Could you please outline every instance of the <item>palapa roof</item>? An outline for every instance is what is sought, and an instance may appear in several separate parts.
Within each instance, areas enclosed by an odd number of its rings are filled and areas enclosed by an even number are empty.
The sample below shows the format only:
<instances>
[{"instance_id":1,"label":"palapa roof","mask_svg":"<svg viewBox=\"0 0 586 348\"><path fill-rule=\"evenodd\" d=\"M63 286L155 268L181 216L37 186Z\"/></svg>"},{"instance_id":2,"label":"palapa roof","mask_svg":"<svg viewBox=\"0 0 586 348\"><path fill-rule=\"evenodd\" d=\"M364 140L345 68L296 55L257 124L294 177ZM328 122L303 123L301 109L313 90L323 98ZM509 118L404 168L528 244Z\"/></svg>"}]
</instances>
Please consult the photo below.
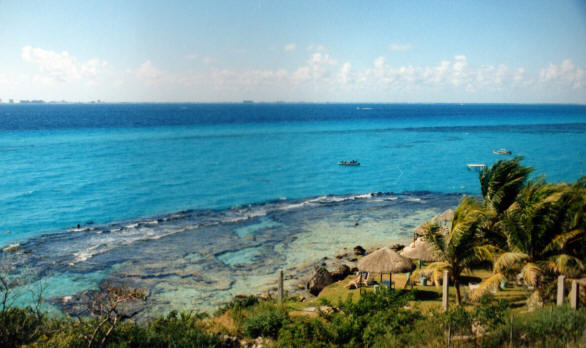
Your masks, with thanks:
<instances>
[{"instance_id":1,"label":"palapa roof","mask_svg":"<svg viewBox=\"0 0 586 348\"><path fill-rule=\"evenodd\" d=\"M416 240L401 250L400 255L406 257L410 259L416 259L421 260L427 262L438 261L440 258L438 254L428 242L423 238L417 238Z\"/></svg>"},{"instance_id":2,"label":"palapa roof","mask_svg":"<svg viewBox=\"0 0 586 348\"><path fill-rule=\"evenodd\" d=\"M358 268L360 271L374 273L402 273L412 271L415 267L411 260L400 255L388 247L384 247L362 258L358 263Z\"/></svg>"},{"instance_id":3,"label":"palapa roof","mask_svg":"<svg viewBox=\"0 0 586 348\"><path fill-rule=\"evenodd\" d=\"M455 211L451 209L447 209L447 210L441 213L437 218L439 221L440 222L452 222L452 221L454 218Z\"/></svg>"},{"instance_id":4,"label":"palapa roof","mask_svg":"<svg viewBox=\"0 0 586 348\"><path fill-rule=\"evenodd\" d=\"M417 236L423 236L425 234L424 229L423 227L425 223L422 223L413 230L413 233Z\"/></svg>"}]
</instances>

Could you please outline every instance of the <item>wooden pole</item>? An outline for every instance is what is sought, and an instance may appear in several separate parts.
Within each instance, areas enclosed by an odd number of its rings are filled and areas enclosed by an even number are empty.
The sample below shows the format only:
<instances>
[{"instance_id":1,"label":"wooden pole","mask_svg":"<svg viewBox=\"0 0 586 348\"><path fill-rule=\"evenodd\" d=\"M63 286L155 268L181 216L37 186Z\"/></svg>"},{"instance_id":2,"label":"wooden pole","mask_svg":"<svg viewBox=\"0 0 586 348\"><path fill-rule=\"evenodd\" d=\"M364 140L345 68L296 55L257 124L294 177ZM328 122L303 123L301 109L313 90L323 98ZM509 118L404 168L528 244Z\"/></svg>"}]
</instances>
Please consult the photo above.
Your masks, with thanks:
<instances>
[{"instance_id":1,"label":"wooden pole","mask_svg":"<svg viewBox=\"0 0 586 348\"><path fill-rule=\"evenodd\" d=\"M561 306L562 305L564 301L565 283L565 276L561 274L558 278L557 285L557 306Z\"/></svg>"},{"instance_id":2,"label":"wooden pole","mask_svg":"<svg viewBox=\"0 0 586 348\"><path fill-rule=\"evenodd\" d=\"M448 272L446 269L443 273L442 295L442 302L443 310L446 311L448 310L449 282Z\"/></svg>"},{"instance_id":3,"label":"wooden pole","mask_svg":"<svg viewBox=\"0 0 586 348\"><path fill-rule=\"evenodd\" d=\"M573 280L572 283L571 287L570 300L570 305L572 309L577 310L579 306L579 295L580 297L579 285L578 280Z\"/></svg>"},{"instance_id":4,"label":"wooden pole","mask_svg":"<svg viewBox=\"0 0 586 348\"><path fill-rule=\"evenodd\" d=\"M284 300L284 295L283 282L284 284L283 275L283 271L282 268L279 272L279 280L278 289L279 305L281 305L282 307Z\"/></svg>"},{"instance_id":5,"label":"wooden pole","mask_svg":"<svg viewBox=\"0 0 586 348\"><path fill-rule=\"evenodd\" d=\"M513 346L513 314L511 314L510 329L510 340L509 344L512 348Z\"/></svg>"}]
</instances>

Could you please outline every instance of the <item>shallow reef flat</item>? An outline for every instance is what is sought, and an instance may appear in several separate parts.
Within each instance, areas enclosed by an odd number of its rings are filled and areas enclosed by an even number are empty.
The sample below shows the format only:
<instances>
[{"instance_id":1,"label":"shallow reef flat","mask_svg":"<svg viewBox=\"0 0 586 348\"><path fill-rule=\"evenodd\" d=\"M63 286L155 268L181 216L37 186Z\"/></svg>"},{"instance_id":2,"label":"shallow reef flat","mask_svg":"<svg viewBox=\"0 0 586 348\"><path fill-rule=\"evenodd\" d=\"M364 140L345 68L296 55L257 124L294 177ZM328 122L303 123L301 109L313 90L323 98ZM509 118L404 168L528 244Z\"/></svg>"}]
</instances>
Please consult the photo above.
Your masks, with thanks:
<instances>
[{"instance_id":1,"label":"shallow reef flat","mask_svg":"<svg viewBox=\"0 0 586 348\"><path fill-rule=\"evenodd\" d=\"M416 226L446 209L455 207L462 195L417 192L403 194L379 193L360 195L321 196L302 200L282 200L222 210L191 210L137 220L98 226L83 226L76 229L45 235L26 241L13 251L3 253L5 261L12 264L13 276L23 271L23 289L41 278L50 304L55 311L76 312L71 308L89 298L88 293L110 283L148 289L148 301L139 310L138 318L145 318L174 309L211 311L237 294L257 294L275 288L278 269L284 269L287 289L293 294L311 267L343 250L359 244L368 249L376 246L409 241ZM20 301L25 302L31 298L22 297Z\"/></svg>"}]
</instances>

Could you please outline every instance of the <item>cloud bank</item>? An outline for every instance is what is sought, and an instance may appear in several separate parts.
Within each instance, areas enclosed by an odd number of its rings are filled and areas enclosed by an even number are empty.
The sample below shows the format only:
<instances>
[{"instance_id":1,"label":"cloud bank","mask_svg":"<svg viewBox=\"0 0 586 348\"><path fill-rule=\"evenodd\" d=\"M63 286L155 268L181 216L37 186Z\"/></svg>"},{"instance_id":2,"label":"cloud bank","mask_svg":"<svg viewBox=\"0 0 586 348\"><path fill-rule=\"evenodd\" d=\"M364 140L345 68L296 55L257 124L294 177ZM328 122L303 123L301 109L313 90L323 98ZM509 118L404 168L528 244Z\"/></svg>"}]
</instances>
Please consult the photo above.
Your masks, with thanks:
<instances>
[{"instance_id":1,"label":"cloud bank","mask_svg":"<svg viewBox=\"0 0 586 348\"><path fill-rule=\"evenodd\" d=\"M577 65L570 59L552 63L532 72L521 66L512 67L501 64L487 65L475 65L466 55L458 55L440 61L434 65L390 65L384 56L373 58L370 65L362 66L338 59L325 52L322 45L308 46L309 58L295 68L233 70L217 66L211 57L190 56L186 58L200 60L206 63L205 70L172 72L147 59L134 68L115 69L102 59L93 58L83 62L65 51L59 53L54 51L26 46L21 49L21 59L37 68L32 76L16 77L0 73L0 88L7 85L8 81L25 80L38 91L43 86L60 86L64 89L80 85L93 89L85 92L99 94L94 98L137 101L238 101L242 99L300 101L446 102L569 102L586 103L586 73L584 67ZM389 46L389 50L400 51L411 49L411 45L394 45ZM294 42L283 47L285 52L297 49Z\"/></svg>"}]
</instances>

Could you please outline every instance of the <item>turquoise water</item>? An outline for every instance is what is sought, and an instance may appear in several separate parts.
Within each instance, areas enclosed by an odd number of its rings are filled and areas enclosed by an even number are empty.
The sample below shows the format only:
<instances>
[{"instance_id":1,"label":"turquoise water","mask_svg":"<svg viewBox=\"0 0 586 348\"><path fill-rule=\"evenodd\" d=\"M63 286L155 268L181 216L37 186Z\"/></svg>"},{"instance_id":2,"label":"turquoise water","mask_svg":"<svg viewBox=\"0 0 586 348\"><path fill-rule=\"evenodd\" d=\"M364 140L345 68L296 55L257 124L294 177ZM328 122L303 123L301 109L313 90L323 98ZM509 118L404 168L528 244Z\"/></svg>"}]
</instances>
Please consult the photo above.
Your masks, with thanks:
<instances>
[{"instance_id":1,"label":"turquoise water","mask_svg":"<svg viewBox=\"0 0 586 348\"><path fill-rule=\"evenodd\" d=\"M2 253L16 269L46 280L53 305L85 290L97 289L105 280L123 280L150 290L150 313L196 307L209 309L236 294L257 292L270 287L277 269L294 270L297 265L313 261L359 243L369 247L410 239L413 228L430 217L456 205L462 194L479 194L477 172L467 170L466 163L493 163L508 156L493 155L492 150L504 147L525 158L524 163L536 167L535 175L545 175L549 181L573 181L585 174L583 157L586 146L586 106L407 105L295 105L281 104L251 105L141 104L137 105L92 105L0 106L0 248L19 243L18 251ZM338 160L360 160L360 167L337 166Z\"/></svg>"},{"instance_id":2,"label":"turquoise water","mask_svg":"<svg viewBox=\"0 0 586 348\"><path fill-rule=\"evenodd\" d=\"M297 105L258 106L259 110L270 115L274 111L276 121L237 123L200 123L170 126L98 127L102 110L97 106L86 106L99 117L92 127L0 130L0 208L3 218L0 222L0 246L46 232L89 223L104 223L189 209L224 208L282 198L300 198L329 194L418 191L478 193L477 176L466 170L466 163L492 163L501 158L492 154L493 149L505 147L526 158L525 162L552 181L574 180L584 174L583 152L586 147L586 107L575 107L564 114L564 106L530 112L521 107L502 111L487 107L477 107L464 114L457 106L431 106L409 118L409 106L372 106L375 110L357 110L351 105L318 105L319 111L332 119L313 121L311 105L299 110ZM70 109L61 110L59 106L46 106L42 111L59 119L77 116ZM358 159L362 166L355 168L339 167L336 162L345 159ZM235 110L256 115L254 107L230 105L225 113ZM14 116L20 106L4 106L0 112ZM336 119L339 109L357 117ZM375 113L378 108L387 108L388 118ZM280 109L293 114L283 122ZM160 113L170 112L179 106L168 105Z\"/></svg>"}]
</instances>

